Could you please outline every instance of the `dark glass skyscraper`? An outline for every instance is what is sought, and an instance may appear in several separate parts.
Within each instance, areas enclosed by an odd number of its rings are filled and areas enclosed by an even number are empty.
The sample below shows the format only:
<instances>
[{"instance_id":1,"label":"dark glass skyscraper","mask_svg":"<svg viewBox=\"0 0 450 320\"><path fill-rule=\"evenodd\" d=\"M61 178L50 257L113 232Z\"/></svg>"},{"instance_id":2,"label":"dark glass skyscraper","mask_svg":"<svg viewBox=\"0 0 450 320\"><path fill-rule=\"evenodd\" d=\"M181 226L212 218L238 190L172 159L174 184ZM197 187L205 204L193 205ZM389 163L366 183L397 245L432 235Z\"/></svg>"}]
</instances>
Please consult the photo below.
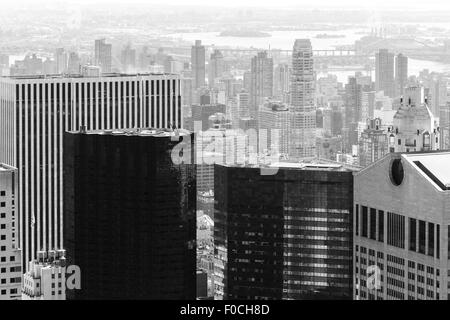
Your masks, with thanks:
<instances>
[{"instance_id":1,"label":"dark glass skyscraper","mask_svg":"<svg viewBox=\"0 0 450 320\"><path fill-rule=\"evenodd\" d=\"M275 175L262 175L260 167L215 166L215 277L216 299L352 299L352 220L353 192L353 173L356 169L342 164L313 162L315 163L283 163L275 165L270 169L279 168Z\"/></svg>"},{"instance_id":2,"label":"dark glass skyscraper","mask_svg":"<svg viewBox=\"0 0 450 320\"><path fill-rule=\"evenodd\" d=\"M193 155L193 135L185 131L177 133L166 130L156 129L152 130L131 130L66 133L64 137L64 236L67 252L67 263L80 266L81 272L81 290L66 293L68 298L77 299L195 299L196 293L196 184L195 165L186 163L176 164L171 157L174 147L181 142L185 143L184 156Z\"/></svg>"}]
</instances>

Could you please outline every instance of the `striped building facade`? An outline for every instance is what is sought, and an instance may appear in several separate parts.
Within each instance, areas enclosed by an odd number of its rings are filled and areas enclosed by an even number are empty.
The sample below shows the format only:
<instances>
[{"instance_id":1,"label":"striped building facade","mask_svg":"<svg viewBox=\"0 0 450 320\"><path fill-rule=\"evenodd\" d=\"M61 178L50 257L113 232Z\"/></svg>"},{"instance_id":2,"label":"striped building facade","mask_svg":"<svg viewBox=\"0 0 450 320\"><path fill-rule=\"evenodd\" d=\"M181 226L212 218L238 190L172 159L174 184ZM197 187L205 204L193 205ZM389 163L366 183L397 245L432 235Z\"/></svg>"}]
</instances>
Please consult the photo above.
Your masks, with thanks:
<instances>
[{"instance_id":1,"label":"striped building facade","mask_svg":"<svg viewBox=\"0 0 450 320\"><path fill-rule=\"evenodd\" d=\"M77 130L83 126L88 130L107 130L150 127L159 128L182 127L180 80L177 75L157 74L124 75L116 74L105 74L101 77L16 77L0 78L0 161L18 167L19 189L17 203L19 214L20 236L20 246L23 252L23 267L27 267L29 261L35 259L37 251L63 248L63 228L62 224L63 206L63 144L63 132Z\"/></svg>"}]
</instances>

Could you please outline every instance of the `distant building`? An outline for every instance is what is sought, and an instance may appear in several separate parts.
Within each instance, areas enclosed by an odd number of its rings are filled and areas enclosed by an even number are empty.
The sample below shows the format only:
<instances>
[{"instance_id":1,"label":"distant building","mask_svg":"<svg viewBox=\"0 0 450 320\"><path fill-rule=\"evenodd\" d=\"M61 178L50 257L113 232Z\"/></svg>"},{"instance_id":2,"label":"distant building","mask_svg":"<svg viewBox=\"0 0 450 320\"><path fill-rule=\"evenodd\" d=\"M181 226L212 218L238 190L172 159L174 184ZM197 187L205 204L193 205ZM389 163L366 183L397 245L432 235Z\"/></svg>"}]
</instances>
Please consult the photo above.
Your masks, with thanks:
<instances>
[{"instance_id":1,"label":"distant building","mask_svg":"<svg viewBox=\"0 0 450 320\"><path fill-rule=\"evenodd\" d=\"M440 142L441 142L440 147L440 149L445 150L446 150L450 149L450 102L447 102L446 105L441 107L440 110L440 114L439 118L440 128L441 137Z\"/></svg>"},{"instance_id":2,"label":"distant building","mask_svg":"<svg viewBox=\"0 0 450 320\"><path fill-rule=\"evenodd\" d=\"M251 76L250 99L250 116L254 119L258 119L259 106L263 103L265 98L272 97L273 93L273 59L265 52L259 52L256 56L252 58L251 63Z\"/></svg>"},{"instance_id":3,"label":"distant building","mask_svg":"<svg viewBox=\"0 0 450 320\"><path fill-rule=\"evenodd\" d=\"M13 167L0 163L0 300L21 300L22 275L21 258L21 252L19 244L19 219L18 210L16 210L17 191L17 169Z\"/></svg>"},{"instance_id":4,"label":"distant building","mask_svg":"<svg viewBox=\"0 0 450 320\"><path fill-rule=\"evenodd\" d=\"M112 72L112 46L111 44L107 44L105 39L99 39L95 41L94 64L101 67L102 73L108 73Z\"/></svg>"},{"instance_id":5,"label":"distant building","mask_svg":"<svg viewBox=\"0 0 450 320\"><path fill-rule=\"evenodd\" d=\"M138 129L131 130L72 132L64 134L64 241L66 245L68 264L79 266L82 272L81 289L69 292L68 299L174 299L196 299L196 174L194 160L194 135L184 130ZM189 162L173 157L173 149L183 142L183 155Z\"/></svg>"},{"instance_id":6,"label":"distant building","mask_svg":"<svg viewBox=\"0 0 450 320\"><path fill-rule=\"evenodd\" d=\"M395 61L395 82L396 96L402 96L404 92L405 87L407 86L408 76L408 57L407 57L400 53L396 56Z\"/></svg>"},{"instance_id":7,"label":"distant building","mask_svg":"<svg viewBox=\"0 0 450 320\"><path fill-rule=\"evenodd\" d=\"M63 248L63 228L62 224L63 204L62 194L63 190L63 133L84 127L88 130L113 130L118 129L152 127L165 128L182 126L182 118L180 92L180 81L178 75L162 75L144 74L127 76L119 74L110 74L99 77L65 76L44 76L6 77L0 78L0 153L0 162L22 169L17 172L18 186L16 204L17 213L21 220L19 238L22 251L23 269L27 268L28 262L35 259L37 251L52 248L59 249ZM14 119L24 119L19 126ZM33 214L35 219L34 230L32 220ZM164 86L166 91L156 90ZM128 89L128 97L124 98Z\"/></svg>"},{"instance_id":8,"label":"distant building","mask_svg":"<svg viewBox=\"0 0 450 320\"><path fill-rule=\"evenodd\" d=\"M315 146L316 148L316 117L315 94L315 80L313 54L311 43L309 39L297 39L294 44L292 58L291 85L290 92L291 96L290 103L290 109L293 113L291 115L291 130L290 159L296 159L306 157L314 157L316 154Z\"/></svg>"},{"instance_id":9,"label":"distant building","mask_svg":"<svg viewBox=\"0 0 450 320\"><path fill-rule=\"evenodd\" d=\"M205 66L205 47L201 44L201 40L196 40L194 45L191 49L191 54L192 76L194 81L193 86L194 90L205 86L205 79L206 75Z\"/></svg>"},{"instance_id":10,"label":"distant building","mask_svg":"<svg viewBox=\"0 0 450 320\"><path fill-rule=\"evenodd\" d=\"M259 130L265 130L267 135L267 146L274 151L280 153L287 155L289 154L290 132L291 134L290 125L291 123L289 107L285 104L275 101L268 100L260 109L259 114Z\"/></svg>"},{"instance_id":11,"label":"distant building","mask_svg":"<svg viewBox=\"0 0 450 320\"><path fill-rule=\"evenodd\" d=\"M448 172L450 152L416 152L414 153L391 153L377 162L355 174L354 197L354 288L353 295L355 300L445 300L449 298L448 262L449 254L448 249L450 189L450 182Z\"/></svg>"},{"instance_id":12,"label":"distant building","mask_svg":"<svg viewBox=\"0 0 450 320\"><path fill-rule=\"evenodd\" d=\"M214 87L216 79L222 76L224 71L224 59L223 54L219 51L221 50L213 50L215 51L211 54L210 59L208 66L208 83L209 87Z\"/></svg>"},{"instance_id":13,"label":"distant building","mask_svg":"<svg viewBox=\"0 0 450 320\"><path fill-rule=\"evenodd\" d=\"M439 130L436 126L434 117L427 105L425 100L423 87L406 87L400 109L396 113L394 117L393 127L389 132L389 148L390 152L404 152L423 151L438 150L440 146L440 134Z\"/></svg>"},{"instance_id":14,"label":"distant building","mask_svg":"<svg viewBox=\"0 0 450 320\"><path fill-rule=\"evenodd\" d=\"M312 162L310 163L275 163L265 169L278 169L274 175L261 175L261 166L215 166L215 213L214 217L215 233L215 299L245 299L249 300L262 299L351 299L352 291L352 249L353 168L331 162Z\"/></svg>"},{"instance_id":15,"label":"distant building","mask_svg":"<svg viewBox=\"0 0 450 320\"><path fill-rule=\"evenodd\" d=\"M382 158L385 154L389 153L388 138L387 131L382 128L382 123L381 119L377 118L367 122L367 127L362 133L359 140L359 164L361 167L365 167L378 160Z\"/></svg>"},{"instance_id":16,"label":"distant building","mask_svg":"<svg viewBox=\"0 0 450 320\"><path fill-rule=\"evenodd\" d=\"M394 69L394 54L390 52L386 49L380 49L375 55L375 91L384 91L385 95L386 95L394 99L395 95Z\"/></svg>"},{"instance_id":17,"label":"distant building","mask_svg":"<svg viewBox=\"0 0 450 320\"><path fill-rule=\"evenodd\" d=\"M23 276L23 281L22 300L66 300L66 269L65 250L51 251L37 251L37 259L29 262L28 271Z\"/></svg>"}]
</instances>

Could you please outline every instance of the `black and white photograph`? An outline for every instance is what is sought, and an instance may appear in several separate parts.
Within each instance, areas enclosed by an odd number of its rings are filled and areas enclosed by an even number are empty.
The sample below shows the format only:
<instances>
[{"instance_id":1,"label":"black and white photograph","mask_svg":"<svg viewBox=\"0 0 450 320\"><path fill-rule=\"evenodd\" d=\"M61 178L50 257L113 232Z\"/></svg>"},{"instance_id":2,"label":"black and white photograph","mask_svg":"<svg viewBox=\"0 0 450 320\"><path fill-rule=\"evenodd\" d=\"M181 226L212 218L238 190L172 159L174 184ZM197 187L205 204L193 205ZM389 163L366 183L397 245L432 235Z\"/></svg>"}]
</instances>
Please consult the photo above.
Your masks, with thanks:
<instances>
[{"instance_id":1,"label":"black and white photograph","mask_svg":"<svg viewBox=\"0 0 450 320\"><path fill-rule=\"evenodd\" d=\"M358 300L450 300L450 2L442 0L340 0L189 0L0 0L0 300L143 300L168 310L164 319L198 319L245 316L261 319L281 319L280 300L287 309L315 304L316 311L337 300L343 308L361 304Z\"/></svg>"}]
</instances>

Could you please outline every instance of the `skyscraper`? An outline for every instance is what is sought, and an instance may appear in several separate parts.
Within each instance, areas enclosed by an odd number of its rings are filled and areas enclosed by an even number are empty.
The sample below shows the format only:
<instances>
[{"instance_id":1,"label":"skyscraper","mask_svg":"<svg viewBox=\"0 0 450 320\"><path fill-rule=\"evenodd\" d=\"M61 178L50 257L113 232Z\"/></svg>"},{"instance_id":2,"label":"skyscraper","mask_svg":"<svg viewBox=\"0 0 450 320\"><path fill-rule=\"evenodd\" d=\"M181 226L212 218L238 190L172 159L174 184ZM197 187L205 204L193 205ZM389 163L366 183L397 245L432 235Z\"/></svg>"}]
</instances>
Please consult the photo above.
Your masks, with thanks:
<instances>
[{"instance_id":1,"label":"skyscraper","mask_svg":"<svg viewBox=\"0 0 450 320\"><path fill-rule=\"evenodd\" d=\"M375 91L384 91L384 94L394 99L395 95L394 69L394 54L389 52L387 49L380 49L378 53L375 54ZM400 70L403 72L405 70Z\"/></svg>"},{"instance_id":2,"label":"skyscraper","mask_svg":"<svg viewBox=\"0 0 450 320\"><path fill-rule=\"evenodd\" d=\"M278 169L275 175L261 175L261 167L244 167L215 165L215 232L214 236L215 248L215 283L216 299L351 299L352 287L352 218L353 196L353 169L342 164L319 162L309 163L277 163L267 168Z\"/></svg>"},{"instance_id":3,"label":"skyscraper","mask_svg":"<svg viewBox=\"0 0 450 320\"><path fill-rule=\"evenodd\" d=\"M214 87L216 78L221 77L224 71L224 59L223 54L219 51L221 50L213 50L215 51L211 54L210 59L208 66L208 83L209 87Z\"/></svg>"},{"instance_id":4,"label":"skyscraper","mask_svg":"<svg viewBox=\"0 0 450 320\"><path fill-rule=\"evenodd\" d=\"M448 218L450 196L448 166L450 159L450 152L418 152L414 153L392 153L377 162L355 174L354 197L354 299L366 300L447 300L449 296L448 264L449 252L448 236L450 229Z\"/></svg>"},{"instance_id":5,"label":"skyscraper","mask_svg":"<svg viewBox=\"0 0 450 320\"><path fill-rule=\"evenodd\" d=\"M196 299L196 177L194 159L194 135L184 130L179 131L146 129L130 130L74 132L64 134L64 223L64 237L67 250L67 261L69 265L78 265L82 271L81 289L66 293L69 299ZM182 155L190 161L178 163L178 159L173 159L175 149L179 143L185 144Z\"/></svg>"},{"instance_id":6,"label":"skyscraper","mask_svg":"<svg viewBox=\"0 0 450 320\"><path fill-rule=\"evenodd\" d=\"M205 78L206 74L205 67L205 47L201 44L201 40L196 40L194 46L192 46L191 51L192 76L194 80L194 90L205 86Z\"/></svg>"},{"instance_id":7,"label":"skyscraper","mask_svg":"<svg viewBox=\"0 0 450 320\"><path fill-rule=\"evenodd\" d=\"M314 157L316 153L315 149L316 147L315 139L316 133L316 117L315 94L315 76L313 66L313 55L311 43L309 39L297 39L294 44L292 58L291 89L291 105L290 109L293 113L291 116L291 130L292 132L290 150L290 158Z\"/></svg>"},{"instance_id":8,"label":"skyscraper","mask_svg":"<svg viewBox=\"0 0 450 320\"><path fill-rule=\"evenodd\" d=\"M359 164L361 167L365 167L376 161L380 159L389 152L387 132L381 126L381 119L377 118L375 119L367 121L367 127L361 134L359 141Z\"/></svg>"},{"instance_id":9,"label":"skyscraper","mask_svg":"<svg viewBox=\"0 0 450 320\"><path fill-rule=\"evenodd\" d=\"M21 300L22 273L21 260L21 251L19 243L19 228L20 220L15 203L17 192L17 169L0 162L0 280L0 300Z\"/></svg>"},{"instance_id":10,"label":"skyscraper","mask_svg":"<svg viewBox=\"0 0 450 320\"><path fill-rule=\"evenodd\" d=\"M62 136L65 131L76 130L83 126L88 130L154 127L167 128L171 126L181 127L182 119L180 100L179 77L174 75L152 75L124 76L109 74L108 76L91 78L77 77L20 77L0 78L0 161L18 168L18 190L16 200L16 208L21 219L20 246L23 251L23 264L24 270L30 261L35 260L36 252L63 248L62 227L63 147Z\"/></svg>"},{"instance_id":11,"label":"skyscraper","mask_svg":"<svg viewBox=\"0 0 450 320\"><path fill-rule=\"evenodd\" d=\"M408 57L407 57L400 53L396 56L395 61L395 82L396 96L400 96L403 95L404 89L407 85L408 75Z\"/></svg>"},{"instance_id":12,"label":"skyscraper","mask_svg":"<svg viewBox=\"0 0 450 320\"><path fill-rule=\"evenodd\" d=\"M253 119L258 120L258 111L261 104L263 104L265 98L272 97L273 93L273 59L268 56L267 52L259 52L256 56L252 58L251 63L251 76L250 99L250 115Z\"/></svg>"},{"instance_id":13,"label":"skyscraper","mask_svg":"<svg viewBox=\"0 0 450 320\"><path fill-rule=\"evenodd\" d=\"M111 44L107 44L105 39L97 39L99 40L95 40L95 53L94 62L96 65L101 67L102 73L110 73L112 70L112 46Z\"/></svg>"}]
</instances>

